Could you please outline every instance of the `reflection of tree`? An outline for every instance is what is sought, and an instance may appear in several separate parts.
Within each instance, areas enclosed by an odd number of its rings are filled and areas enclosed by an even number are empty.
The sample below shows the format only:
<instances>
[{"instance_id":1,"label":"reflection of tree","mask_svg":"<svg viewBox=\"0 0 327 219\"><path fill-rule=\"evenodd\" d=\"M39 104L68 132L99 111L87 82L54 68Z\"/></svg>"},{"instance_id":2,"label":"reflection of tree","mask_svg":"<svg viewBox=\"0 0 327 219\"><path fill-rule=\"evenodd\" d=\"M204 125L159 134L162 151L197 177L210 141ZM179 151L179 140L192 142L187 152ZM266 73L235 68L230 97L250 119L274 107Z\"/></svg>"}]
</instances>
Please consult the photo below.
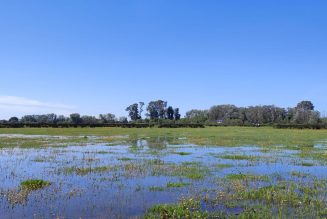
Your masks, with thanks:
<instances>
[{"instance_id":1,"label":"reflection of tree","mask_svg":"<svg viewBox=\"0 0 327 219\"><path fill-rule=\"evenodd\" d=\"M165 137L154 137L156 138L151 138L147 139L147 147L151 149L163 149L167 148L168 142L167 138Z\"/></svg>"},{"instance_id":2,"label":"reflection of tree","mask_svg":"<svg viewBox=\"0 0 327 219\"><path fill-rule=\"evenodd\" d=\"M169 139L171 138L163 137L154 137L143 139L145 138L139 139L133 137L128 140L129 145L134 148L140 149L144 148L155 149L159 149L161 150L167 148L168 143L169 145Z\"/></svg>"}]
</instances>

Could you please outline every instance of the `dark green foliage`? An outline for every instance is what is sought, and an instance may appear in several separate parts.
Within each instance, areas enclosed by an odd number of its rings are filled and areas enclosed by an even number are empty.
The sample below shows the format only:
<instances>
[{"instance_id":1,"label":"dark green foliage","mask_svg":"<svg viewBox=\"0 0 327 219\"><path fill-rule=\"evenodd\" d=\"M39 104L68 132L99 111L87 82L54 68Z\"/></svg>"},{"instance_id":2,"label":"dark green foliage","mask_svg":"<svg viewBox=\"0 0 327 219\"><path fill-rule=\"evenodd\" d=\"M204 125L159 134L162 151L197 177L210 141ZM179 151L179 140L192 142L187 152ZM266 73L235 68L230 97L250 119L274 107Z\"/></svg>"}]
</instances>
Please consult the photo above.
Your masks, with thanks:
<instances>
[{"instance_id":1,"label":"dark green foliage","mask_svg":"<svg viewBox=\"0 0 327 219\"><path fill-rule=\"evenodd\" d=\"M167 101L159 100L155 101L150 101L147 108L148 114L147 114L151 120L160 119L165 119L166 109L167 105Z\"/></svg>"},{"instance_id":2,"label":"dark green foliage","mask_svg":"<svg viewBox=\"0 0 327 219\"><path fill-rule=\"evenodd\" d=\"M206 122L207 120L208 122L208 110L200 110L192 109L194 110L189 110L191 111L186 112L186 116L185 117L189 123L202 123L202 124Z\"/></svg>"},{"instance_id":3,"label":"dark green foliage","mask_svg":"<svg viewBox=\"0 0 327 219\"><path fill-rule=\"evenodd\" d=\"M72 114L71 113L70 118L72 123L75 124L80 124L82 121L80 114L76 113Z\"/></svg>"},{"instance_id":4,"label":"dark green foliage","mask_svg":"<svg viewBox=\"0 0 327 219\"><path fill-rule=\"evenodd\" d=\"M126 112L127 111L129 116L132 121L137 121L135 120L141 119L141 117L139 113L139 105L136 103L135 103L131 105L126 108Z\"/></svg>"},{"instance_id":5,"label":"dark green foliage","mask_svg":"<svg viewBox=\"0 0 327 219\"><path fill-rule=\"evenodd\" d=\"M7 121L10 123L18 123L19 121L20 120L16 117L12 117Z\"/></svg>"},{"instance_id":6,"label":"dark green foliage","mask_svg":"<svg viewBox=\"0 0 327 219\"><path fill-rule=\"evenodd\" d=\"M54 114L36 115L26 115L21 118L13 117L8 120L0 120L0 128L42 127L135 127L152 127L157 126L160 128L183 128L181 127L200 128L207 126L273 126L277 128L297 128L302 129L306 128L315 129L322 129L327 127L327 122L326 118L321 118L320 113L314 110L313 104L309 101L303 101L298 103L296 107L285 109L271 105L242 107L238 107L234 105L217 105L210 108L210 110L192 110L187 112L185 118L181 118L179 108L167 107L167 101L159 100L149 102L147 109L147 118L142 119L142 115L144 104L143 102L135 103L126 108L131 121L129 123L126 117L121 117L117 119L114 114L100 114L98 118L86 115L82 116L77 113L72 114L68 117Z\"/></svg>"},{"instance_id":7,"label":"dark green foliage","mask_svg":"<svg viewBox=\"0 0 327 219\"><path fill-rule=\"evenodd\" d=\"M174 119L176 120L180 120L181 116L179 112L179 108L175 108L174 111Z\"/></svg>"},{"instance_id":8,"label":"dark green foliage","mask_svg":"<svg viewBox=\"0 0 327 219\"><path fill-rule=\"evenodd\" d=\"M169 106L167 109L167 119L172 120L174 119L174 110L172 106Z\"/></svg>"},{"instance_id":9,"label":"dark green foliage","mask_svg":"<svg viewBox=\"0 0 327 219\"><path fill-rule=\"evenodd\" d=\"M298 103L296 109L308 110L309 111L314 110L314 106L312 102L310 101L300 101L302 102Z\"/></svg>"}]
</instances>

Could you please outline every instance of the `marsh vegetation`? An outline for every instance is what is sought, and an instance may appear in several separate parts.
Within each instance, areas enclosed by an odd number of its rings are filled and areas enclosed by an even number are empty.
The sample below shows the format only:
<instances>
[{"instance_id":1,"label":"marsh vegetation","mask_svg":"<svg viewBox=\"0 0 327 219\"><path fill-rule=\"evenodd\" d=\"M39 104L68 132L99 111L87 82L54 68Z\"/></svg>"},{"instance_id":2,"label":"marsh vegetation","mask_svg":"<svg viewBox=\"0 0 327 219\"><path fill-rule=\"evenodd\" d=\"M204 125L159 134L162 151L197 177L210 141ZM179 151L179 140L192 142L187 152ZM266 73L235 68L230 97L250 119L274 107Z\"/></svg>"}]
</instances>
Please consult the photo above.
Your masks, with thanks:
<instances>
[{"instance_id":1,"label":"marsh vegetation","mask_svg":"<svg viewBox=\"0 0 327 219\"><path fill-rule=\"evenodd\" d=\"M18 218L23 217L36 218L98 218L103 217L122 218L286 218L326 218L327 214L327 130L283 130L268 128L255 128L214 127L202 129L121 129L117 128L73 129L0 129L0 209L2 218Z\"/></svg>"}]
</instances>

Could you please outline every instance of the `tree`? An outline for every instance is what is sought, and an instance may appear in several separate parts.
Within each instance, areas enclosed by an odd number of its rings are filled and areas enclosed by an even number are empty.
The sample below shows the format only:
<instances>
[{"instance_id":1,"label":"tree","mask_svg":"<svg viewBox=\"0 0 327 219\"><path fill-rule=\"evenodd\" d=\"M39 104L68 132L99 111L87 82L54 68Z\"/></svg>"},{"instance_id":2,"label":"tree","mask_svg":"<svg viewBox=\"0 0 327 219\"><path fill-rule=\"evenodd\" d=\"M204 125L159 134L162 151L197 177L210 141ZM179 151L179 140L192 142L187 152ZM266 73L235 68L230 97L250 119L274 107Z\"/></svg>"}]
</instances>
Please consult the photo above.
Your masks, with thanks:
<instances>
[{"instance_id":1,"label":"tree","mask_svg":"<svg viewBox=\"0 0 327 219\"><path fill-rule=\"evenodd\" d=\"M174 119L174 110L172 106L169 106L167 109L167 119L172 120Z\"/></svg>"},{"instance_id":2,"label":"tree","mask_svg":"<svg viewBox=\"0 0 327 219\"><path fill-rule=\"evenodd\" d=\"M96 117L92 116L89 116L85 115L81 117L81 122L84 124L96 124L98 123L98 119L97 121Z\"/></svg>"},{"instance_id":3,"label":"tree","mask_svg":"<svg viewBox=\"0 0 327 219\"><path fill-rule=\"evenodd\" d=\"M186 113L185 118L189 120L190 122L195 123L205 123L208 119L208 110L198 110L195 109L191 110L187 112Z\"/></svg>"},{"instance_id":4,"label":"tree","mask_svg":"<svg viewBox=\"0 0 327 219\"><path fill-rule=\"evenodd\" d=\"M37 121L35 117L36 116L30 115L26 115L21 118L21 123L36 123Z\"/></svg>"},{"instance_id":5,"label":"tree","mask_svg":"<svg viewBox=\"0 0 327 219\"><path fill-rule=\"evenodd\" d=\"M300 109L310 111L314 110L314 106L312 102L310 101L301 101L301 102L297 104L296 109Z\"/></svg>"},{"instance_id":6,"label":"tree","mask_svg":"<svg viewBox=\"0 0 327 219\"><path fill-rule=\"evenodd\" d=\"M80 114L76 113L74 113L70 115L70 119L73 124L80 124L82 121Z\"/></svg>"},{"instance_id":7,"label":"tree","mask_svg":"<svg viewBox=\"0 0 327 219\"><path fill-rule=\"evenodd\" d=\"M128 123L127 117L122 116L124 117L119 117L119 122L122 123Z\"/></svg>"},{"instance_id":8,"label":"tree","mask_svg":"<svg viewBox=\"0 0 327 219\"><path fill-rule=\"evenodd\" d=\"M70 119L62 115L59 115L57 118L57 123L60 124L66 124L70 122L69 119L70 121Z\"/></svg>"},{"instance_id":9,"label":"tree","mask_svg":"<svg viewBox=\"0 0 327 219\"><path fill-rule=\"evenodd\" d=\"M176 120L180 120L181 116L179 112L179 108L175 108L174 111L174 119Z\"/></svg>"},{"instance_id":10,"label":"tree","mask_svg":"<svg viewBox=\"0 0 327 219\"><path fill-rule=\"evenodd\" d=\"M108 113L106 114L100 114L99 117L101 123L114 123L116 120L116 116L114 114Z\"/></svg>"},{"instance_id":11,"label":"tree","mask_svg":"<svg viewBox=\"0 0 327 219\"><path fill-rule=\"evenodd\" d=\"M18 123L19 121L20 120L16 117L12 117L7 121L10 123Z\"/></svg>"},{"instance_id":12,"label":"tree","mask_svg":"<svg viewBox=\"0 0 327 219\"><path fill-rule=\"evenodd\" d=\"M314 106L311 101L300 101L302 102L298 103L294 110L294 115L292 119L292 122L298 124L307 124L312 123L310 124L315 124L317 123L320 116L319 113L315 112L314 110Z\"/></svg>"},{"instance_id":13,"label":"tree","mask_svg":"<svg viewBox=\"0 0 327 219\"><path fill-rule=\"evenodd\" d=\"M165 119L166 109L167 105L167 101L159 100L155 101L153 101L149 102L147 109L148 113L147 115L151 118L149 119Z\"/></svg>"},{"instance_id":14,"label":"tree","mask_svg":"<svg viewBox=\"0 0 327 219\"><path fill-rule=\"evenodd\" d=\"M135 121L141 118L139 114L139 110L138 105L139 104L135 103L131 105L126 108L126 112L127 111L129 116L132 121Z\"/></svg>"},{"instance_id":15,"label":"tree","mask_svg":"<svg viewBox=\"0 0 327 219\"><path fill-rule=\"evenodd\" d=\"M145 104L144 102L139 102L139 119L142 119L143 108Z\"/></svg>"},{"instance_id":16,"label":"tree","mask_svg":"<svg viewBox=\"0 0 327 219\"><path fill-rule=\"evenodd\" d=\"M239 118L238 109L235 105L218 105L210 108L208 115L209 115L209 120L212 121L223 121L233 119L237 119Z\"/></svg>"}]
</instances>

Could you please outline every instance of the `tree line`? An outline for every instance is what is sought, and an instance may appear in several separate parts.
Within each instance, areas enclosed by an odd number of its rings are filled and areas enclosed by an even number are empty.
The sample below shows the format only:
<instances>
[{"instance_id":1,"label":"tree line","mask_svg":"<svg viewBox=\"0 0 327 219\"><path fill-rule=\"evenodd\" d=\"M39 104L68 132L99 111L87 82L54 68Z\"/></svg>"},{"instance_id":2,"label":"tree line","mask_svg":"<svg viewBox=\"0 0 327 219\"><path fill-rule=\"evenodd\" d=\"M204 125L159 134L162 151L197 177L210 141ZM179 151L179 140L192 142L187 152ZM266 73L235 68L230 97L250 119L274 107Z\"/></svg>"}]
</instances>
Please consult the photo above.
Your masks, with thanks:
<instances>
[{"instance_id":1,"label":"tree line","mask_svg":"<svg viewBox=\"0 0 327 219\"><path fill-rule=\"evenodd\" d=\"M129 118L125 117L116 117L113 113L101 114L98 117L74 113L67 117L67 116L53 114L35 115L26 115L20 118L16 117L12 117L8 120L0 120L0 127L14 127L31 126L36 127L43 125L66 127L75 126L111 126L134 127L150 127L157 125L160 127L204 127L204 125L215 126L251 126L274 125L278 127L319 127L327 124L327 120L321 117L311 101L302 101L294 107L288 108L284 108L271 105L240 107L229 104L212 106L210 109L204 110L193 109L187 112L184 118L181 118L179 108L168 105L168 101L158 100L150 101L146 107L144 102L134 103L126 107L126 111Z\"/></svg>"},{"instance_id":2,"label":"tree line","mask_svg":"<svg viewBox=\"0 0 327 219\"><path fill-rule=\"evenodd\" d=\"M238 125L257 125L255 126L264 125L282 124L297 125L303 124L308 125L314 125L324 123L324 121L321 117L319 112L315 110L314 106L311 101L301 101L297 106L290 108L283 108L272 105L255 106L243 107L238 107L234 105L219 105L213 106L208 110L191 110L186 113L185 119L189 122L204 123L209 124Z\"/></svg>"}]
</instances>

